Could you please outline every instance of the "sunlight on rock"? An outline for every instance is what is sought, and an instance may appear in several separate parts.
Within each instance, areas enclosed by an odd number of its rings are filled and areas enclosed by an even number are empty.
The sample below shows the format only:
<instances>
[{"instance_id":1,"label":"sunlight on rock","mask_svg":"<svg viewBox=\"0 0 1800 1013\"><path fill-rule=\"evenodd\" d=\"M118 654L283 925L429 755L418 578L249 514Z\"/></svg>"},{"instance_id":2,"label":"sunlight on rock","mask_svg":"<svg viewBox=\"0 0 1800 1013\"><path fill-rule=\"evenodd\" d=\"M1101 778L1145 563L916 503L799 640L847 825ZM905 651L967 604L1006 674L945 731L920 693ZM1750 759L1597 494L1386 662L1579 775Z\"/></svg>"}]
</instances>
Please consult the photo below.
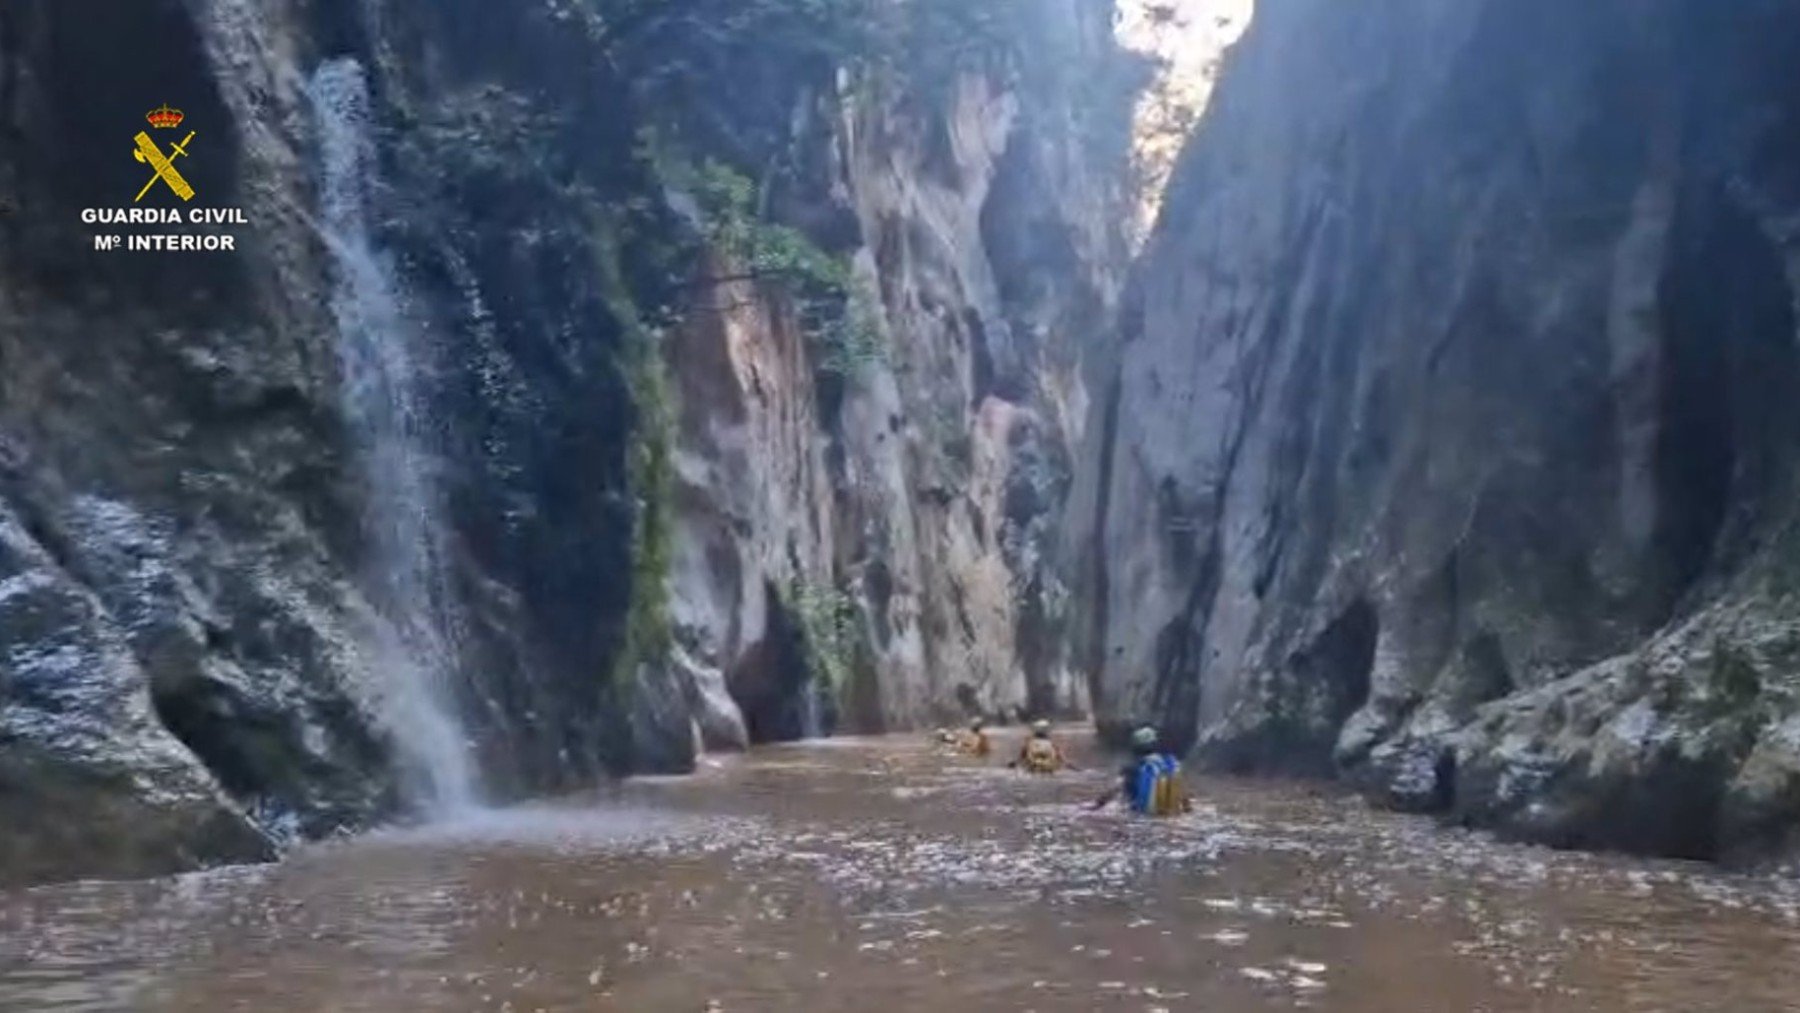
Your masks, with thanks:
<instances>
[{"instance_id":1,"label":"sunlight on rock","mask_svg":"<svg viewBox=\"0 0 1800 1013\"><path fill-rule=\"evenodd\" d=\"M1153 224L1180 151L1201 120L1220 74L1224 52L1249 28L1255 0L1123 0L1115 27L1121 44L1153 61L1154 79L1139 100L1134 116L1138 207L1132 233L1140 243Z\"/></svg>"}]
</instances>

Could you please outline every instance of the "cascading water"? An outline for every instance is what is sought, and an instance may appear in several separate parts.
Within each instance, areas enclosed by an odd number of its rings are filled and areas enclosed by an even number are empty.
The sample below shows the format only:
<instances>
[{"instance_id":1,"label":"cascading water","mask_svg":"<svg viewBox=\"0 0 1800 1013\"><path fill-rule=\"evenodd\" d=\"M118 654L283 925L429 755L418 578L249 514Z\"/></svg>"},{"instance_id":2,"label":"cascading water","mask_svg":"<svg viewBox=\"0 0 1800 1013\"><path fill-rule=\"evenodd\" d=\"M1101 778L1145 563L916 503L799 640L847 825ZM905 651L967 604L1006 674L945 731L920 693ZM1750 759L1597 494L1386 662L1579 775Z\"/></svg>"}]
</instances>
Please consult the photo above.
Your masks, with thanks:
<instances>
[{"instance_id":1,"label":"cascading water","mask_svg":"<svg viewBox=\"0 0 1800 1013\"><path fill-rule=\"evenodd\" d=\"M345 57L320 65L306 87L318 126L323 236L335 256L336 281L332 299L343 379L342 407L361 456L365 481L365 522L370 548L365 586L384 620L369 647L385 714L400 752L406 787L417 802L438 812L468 807L476 795L476 778L467 743L451 703L449 683L458 663L456 614L445 573L440 499L433 473L433 425L420 386L420 369L430 356L401 308L394 269L371 241L366 214L368 183L376 167L370 129L368 90L361 65Z\"/></svg>"},{"instance_id":2,"label":"cascading water","mask_svg":"<svg viewBox=\"0 0 1800 1013\"><path fill-rule=\"evenodd\" d=\"M801 736L803 740L814 740L824 737L824 724L821 713L820 688L809 681L804 687L800 695L800 710Z\"/></svg>"}]
</instances>

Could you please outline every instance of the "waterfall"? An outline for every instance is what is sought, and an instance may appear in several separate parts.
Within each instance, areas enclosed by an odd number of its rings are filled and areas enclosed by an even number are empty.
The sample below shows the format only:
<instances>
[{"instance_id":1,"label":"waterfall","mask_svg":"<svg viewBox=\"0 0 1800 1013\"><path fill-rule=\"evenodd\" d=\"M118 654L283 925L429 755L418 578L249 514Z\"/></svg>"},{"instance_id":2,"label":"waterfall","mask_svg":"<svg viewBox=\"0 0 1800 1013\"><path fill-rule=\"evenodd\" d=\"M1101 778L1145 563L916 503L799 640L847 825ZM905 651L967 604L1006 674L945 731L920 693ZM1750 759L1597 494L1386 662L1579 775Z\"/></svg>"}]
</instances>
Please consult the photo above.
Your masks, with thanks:
<instances>
[{"instance_id":1,"label":"waterfall","mask_svg":"<svg viewBox=\"0 0 1800 1013\"><path fill-rule=\"evenodd\" d=\"M465 737L453 707L450 682L458 668L456 612L446 577L441 497L433 474L435 431L420 379L430 353L403 311L393 266L373 244L367 220L369 183L377 167L371 136L368 89L360 64L343 57L321 65L306 85L316 119L323 236L335 258L335 286L331 297L342 376L342 408L360 456L365 498L365 528L369 549L364 587L383 620L368 647L384 715L398 748L405 787L412 799L439 813L470 805L476 793L476 778Z\"/></svg>"},{"instance_id":2,"label":"waterfall","mask_svg":"<svg viewBox=\"0 0 1800 1013\"><path fill-rule=\"evenodd\" d=\"M800 708L801 739L809 741L825 737L822 717L820 696L821 690L816 681L809 679L801 691Z\"/></svg>"}]
</instances>

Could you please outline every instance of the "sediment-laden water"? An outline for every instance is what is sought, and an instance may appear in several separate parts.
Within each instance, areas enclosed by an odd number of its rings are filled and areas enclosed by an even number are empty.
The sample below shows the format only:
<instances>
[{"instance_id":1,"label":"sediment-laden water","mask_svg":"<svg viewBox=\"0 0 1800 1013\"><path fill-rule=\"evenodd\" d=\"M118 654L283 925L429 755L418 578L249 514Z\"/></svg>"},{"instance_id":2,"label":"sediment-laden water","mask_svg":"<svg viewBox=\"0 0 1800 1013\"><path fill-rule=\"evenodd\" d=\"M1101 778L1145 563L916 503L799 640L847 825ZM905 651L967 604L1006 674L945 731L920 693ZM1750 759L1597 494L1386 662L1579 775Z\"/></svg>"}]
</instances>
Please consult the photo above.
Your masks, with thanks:
<instances>
[{"instance_id":1,"label":"sediment-laden water","mask_svg":"<svg viewBox=\"0 0 1800 1013\"><path fill-rule=\"evenodd\" d=\"M1193 815L1155 823L1079 807L1107 785L1102 761L1087 755L1088 770L1039 780L1000 765L937 755L917 737L794 745L711 762L694 778L639 780L606 795L307 848L282 864L131 884L75 884L0 895L0 1008L27 1010L784 1010L1060 1010L1661 1011L1800 1010L1800 883L1722 874L1706 867L1538 851L1369 810L1357 800L1307 787L1207 780Z\"/></svg>"}]
</instances>

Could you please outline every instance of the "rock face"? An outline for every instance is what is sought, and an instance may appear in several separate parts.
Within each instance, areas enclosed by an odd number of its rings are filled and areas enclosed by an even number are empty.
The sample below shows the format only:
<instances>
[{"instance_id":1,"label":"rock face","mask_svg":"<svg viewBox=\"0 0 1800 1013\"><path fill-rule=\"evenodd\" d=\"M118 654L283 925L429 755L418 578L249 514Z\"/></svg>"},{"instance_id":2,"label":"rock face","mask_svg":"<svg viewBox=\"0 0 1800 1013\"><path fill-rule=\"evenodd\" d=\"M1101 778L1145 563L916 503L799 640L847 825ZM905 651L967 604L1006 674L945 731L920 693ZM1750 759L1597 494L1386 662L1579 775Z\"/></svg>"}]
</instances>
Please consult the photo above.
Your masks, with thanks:
<instances>
[{"instance_id":1,"label":"rock face","mask_svg":"<svg viewBox=\"0 0 1800 1013\"><path fill-rule=\"evenodd\" d=\"M238 118L252 81L212 74L211 40L180 6L153 2L94 25L51 3L11 6L0 34L8 136L40 142L9 145L0 176L12 213L0 218L0 432L7 618L0 633L1 806L12 815L0 880L58 874L132 874L268 853L268 838L325 833L389 807L388 743L358 699L353 629L368 611L346 579L339 533L350 529L343 432L330 410L329 346L316 281L323 269L300 209L270 196L302 192L295 150L274 122ZM239 257L95 255L80 209L130 204L140 166L119 155L163 93L207 129L187 176L212 202L255 207L262 241ZM218 30L248 27L221 17Z\"/></svg>"},{"instance_id":2,"label":"rock face","mask_svg":"<svg viewBox=\"0 0 1800 1013\"><path fill-rule=\"evenodd\" d=\"M1082 351L1103 334L1124 259L1120 216L1129 143L1121 114L1130 108L1135 67L1114 48L1104 6L1054 2L1024 8L1004 30L1026 41L1004 66L957 66L930 84L903 74L861 84L853 77L790 95L796 127L779 145L809 152L770 188L777 215L823 237L849 258L880 349L850 365L824 362L783 292L721 261L709 273L732 280L710 287L668 346L680 410L672 607L681 647L706 680L724 679L753 739L793 737L829 727L872 732L982 715L1084 714L1087 690L1060 649L1066 600L1055 530L1086 413ZM842 613L844 628L829 649L846 655L842 682L809 672L804 655L819 609ZM740 739L728 713L706 739Z\"/></svg>"},{"instance_id":3,"label":"rock face","mask_svg":"<svg viewBox=\"0 0 1800 1013\"><path fill-rule=\"evenodd\" d=\"M0 686L6 706L0 710L0 809L12 829L0 842L0 858L9 872L30 879L67 863L141 875L167 872L197 861L256 858L268 853L268 844L221 795L205 769L159 721L151 700L157 660L137 655L106 618L106 608L90 589L61 568L14 513L0 516L0 625L9 646Z\"/></svg>"},{"instance_id":4,"label":"rock face","mask_svg":"<svg viewBox=\"0 0 1800 1013\"><path fill-rule=\"evenodd\" d=\"M1786 4L1474 2L1359 5L1293 0L1261 4L1181 165L1125 304L1118 362L1098 407L1091 499L1072 516L1077 539L1093 541L1083 572L1083 641L1103 728L1153 716L1214 763L1233 769L1345 775L1396 806L1449 813L1547 843L1706 857L1782 846L1800 810L1795 559L1796 245L1795 12Z\"/></svg>"},{"instance_id":5,"label":"rock face","mask_svg":"<svg viewBox=\"0 0 1800 1013\"><path fill-rule=\"evenodd\" d=\"M0 881L145 873L262 856L289 840L357 827L420 804L419 782L461 782L485 800L580 787L612 773L690 768L695 751L841 728L888 729L965 713L1080 712L1086 694L1059 647L1063 604L1053 532L1086 411L1079 352L1102 337L1122 259L1117 230L1134 68L1113 49L1105 5L1052 0L1007 25L1017 44L941 66L916 61L960 4L921 3L907 43L878 74L869 42L804 31L743 38L700 29L737 20L737 0L693 21L632 0L400 5L358 0L144 0L96 21L55 0L23 0L0 11L0 200L0 630L0 810L32 831L0 833ZM853 369L829 365L803 300L719 248L688 191L645 156L656 130L676 129L757 184L757 213L850 262L884 352ZM234 255L96 253L80 209L129 205L144 169L123 154L149 107L180 106L197 138L183 169L206 205L247 210ZM793 28L786 6L752 5L745 16Z\"/></svg>"}]
</instances>

